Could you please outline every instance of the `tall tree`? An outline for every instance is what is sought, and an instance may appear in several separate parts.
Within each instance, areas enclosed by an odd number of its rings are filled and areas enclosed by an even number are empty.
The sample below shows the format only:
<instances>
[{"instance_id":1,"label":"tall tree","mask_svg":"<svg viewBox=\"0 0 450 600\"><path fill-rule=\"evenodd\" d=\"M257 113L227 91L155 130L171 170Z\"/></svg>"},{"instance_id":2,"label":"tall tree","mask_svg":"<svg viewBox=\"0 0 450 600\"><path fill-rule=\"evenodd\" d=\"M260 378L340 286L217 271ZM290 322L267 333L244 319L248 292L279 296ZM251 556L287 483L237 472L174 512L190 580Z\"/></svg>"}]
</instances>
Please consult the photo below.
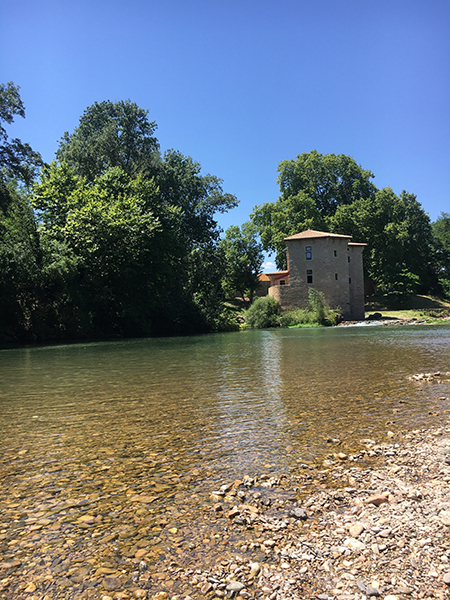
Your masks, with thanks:
<instances>
[{"instance_id":1,"label":"tall tree","mask_svg":"<svg viewBox=\"0 0 450 600\"><path fill-rule=\"evenodd\" d=\"M0 191L5 199L7 194L5 183L8 180L13 178L18 180L26 185L30 185L36 176L37 170L42 164L42 159L39 153L34 151L29 144L21 142L18 138L10 139L5 128L5 124L12 124L16 115L25 118L25 108L19 93L20 87L15 85L12 81L5 84L0 84L0 181L1 187Z\"/></svg>"},{"instance_id":2,"label":"tall tree","mask_svg":"<svg viewBox=\"0 0 450 600\"><path fill-rule=\"evenodd\" d=\"M450 297L450 213L442 212L436 221L432 225L433 232L436 264L436 272L442 289L447 297Z\"/></svg>"},{"instance_id":3,"label":"tall tree","mask_svg":"<svg viewBox=\"0 0 450 600\"><path fill-rule=\"evenodd\" d=\"M127 174L133 177L140 173L151 177L155 172L155 168L160 158L158 141L154 135L156 128L156 122L148 120L148 111L141 108L129 100L114 103L110 101L97 102L87 108L81 118L78 126L71 135L66 131L61 140L57 155L58 161L65 161L80 175L93 182L97 176L104 174L109 167L119 167Z\"/></svg>"},{"instance_id":4,"label":"tall tree","mask_svg":"<svg viewBox=\"0 0 450 600\"><path fill-rule=\"evenodd\" d=\"M403 292L427 291L435 287L432 250L432 232L429 218L414 195L404 191L398 196L389 188L379 189L372 198L358 199L350 205L340 206L333 217L329 220L329 227L333 232L352 235L355 242L363 242L369 244L363 254L366 275L374 280L382 290Z\"/></svg>"},{"instance_id":5,"label":"tall tree","mask_svg":"<svg viewBox=\"0 0 450 600\"><path fill-rule=\"evenodd\" d=\"M221 179L211 175L201 175L201 165L178 151L169 150L165 154L155 178L162 202L179 210L177 245L180 255L179 270L177 279L182 287L181 298L183 298L185 307L190 307L189 317L184 313L184 319L196 324L197 329L216 328L222 308L223 294L221 284L224 272L224 264L223 253L218 244L220 231L216 219L216 214L226 212L237 205L236 196L223 192Z\"/></svg>"},{"instance_id":6,"label":"tall tree","mask_svg":"<svg viewBox=\"0 0 450 600\"><path fill-rule=\"evenodd\" d=\"M328 230L327 219L333 216L339 206L350 205L356 200L373 197L376 189L371 181L373 174L356 163L351 156L330 154L323 155L314 150L308 153L304 153L291 160L282 161L278 167L279 175L277 181L280 187L280 196L276 202L254 207L251 218L259 233L265 251L275 252L277 267L286 269L286 262L284 238L309 228L323 230Z\"/></svg>"},{"instance_id":7,"label":"tall tree","mask_svg":"<svg viewBox=\"0 0 450 600\"><path fill-rule=\"evenodd\" d=\"M291 160L282 161L278 167L279 176L277 181L280 187L281 198L284 202L289 198L303 192L306 196L314 201L314 205L323 217L332 216L339 206L349 204L358 199L371 197L375 191L375 187L371 182L374 176L369 170L364 170L351 156L330 154L324 155L314 150L308 153L304 153Z\"/></svg>"},{"instance_id":8,"label":"tall tree","mask_svg":"<svg viewBox=\"0 0 450 600\"><path fill-rule=\"evenodd\" d=\"M258 275L260 274L264 258L262 247L261 243L257 241L255 227L250 223L244 223L241 228L238 226L231 226L226 230L224 239L221 242L221 246L224 252L226 261L226 269L224 286L227 291L229 296L235 297L237 291L243 299L249 297L250 304L252 303L255 292L259 285Z\"/></svg>"},{"instance_id":9,"label":"tall tree","mask_svg":"<svg viewBox=\"0 0 450 600\"><path fill-rule=\"evenodd\" d=\"M0 339L11 340L15 339L32 340L35 333L34 327L41 282L42 253L35 220L26 191L15 186L13 180L5 184L8 195L8 204L0 209Z\"/></svg>"},{"instance_id":10,"label":"tall tree","mask_svg":"<svg viewBox=\"0 0 450 600\"><path fill-rule=\"evenodd\" d=\"M41 223L40 232L45 255L45 267L50 295L55 301L56 313L53 317L59 328L72 335L93 335L150 333L154 325L153 311L158 310L158 287L165 286L170 290L170 265L173 244L167 233L176 230L179 210L160 204L157 189L153 181L140 177L132 178L118 167L110 168L92 184L74 173L66 163L59 165L54 163L44 170L41 182L35 188L34 205L39 212ZM64 202L58 203L58 198L63 198Z\"/></svg>"},{"instance_id":11,"label":"tall tree","mask_svg":"<svg viewBox=\"0 0 450 600\"><path fill-rule=\"evenodd\" d=\"M41 268L41 250L37 233L35 219L30 205L27 188L33 181L42 162L41 156L27 144L18 139L10 139L5 126L12 124L16 116L25 117L25 108L19 93L19 87L12 82L5 84L0 84L0 337L30 339L32 335L32 323L36 308L39 291Z\"/></svg>"}]
</instances>

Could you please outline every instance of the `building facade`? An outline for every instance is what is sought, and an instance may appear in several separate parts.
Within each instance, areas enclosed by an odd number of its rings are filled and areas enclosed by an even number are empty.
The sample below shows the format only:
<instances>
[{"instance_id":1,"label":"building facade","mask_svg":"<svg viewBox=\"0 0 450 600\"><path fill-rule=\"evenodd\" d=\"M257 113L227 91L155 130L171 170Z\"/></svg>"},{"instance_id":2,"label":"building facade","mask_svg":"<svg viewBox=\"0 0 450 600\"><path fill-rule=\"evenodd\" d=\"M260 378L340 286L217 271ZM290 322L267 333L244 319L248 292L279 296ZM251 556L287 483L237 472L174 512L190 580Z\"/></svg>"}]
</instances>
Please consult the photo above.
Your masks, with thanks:
<instances>
[{"instance_id":1,"label":"building facade","mask_svg":"<svg viewBox=\"0 0 450 600\"><path fill-rule=\"evenodd\" d=\"M309 298L309 288L311 287L323 293L327 302L331 308L339 308L345 320L364 320L364 280L362 254L365 244L351 242L351 236L342 235L312 230L307 230L286 238L288 271L264 274L269 279L268 294L279 300L283 309L292 309L306 306Z\"/></svg>"}]
</instances>

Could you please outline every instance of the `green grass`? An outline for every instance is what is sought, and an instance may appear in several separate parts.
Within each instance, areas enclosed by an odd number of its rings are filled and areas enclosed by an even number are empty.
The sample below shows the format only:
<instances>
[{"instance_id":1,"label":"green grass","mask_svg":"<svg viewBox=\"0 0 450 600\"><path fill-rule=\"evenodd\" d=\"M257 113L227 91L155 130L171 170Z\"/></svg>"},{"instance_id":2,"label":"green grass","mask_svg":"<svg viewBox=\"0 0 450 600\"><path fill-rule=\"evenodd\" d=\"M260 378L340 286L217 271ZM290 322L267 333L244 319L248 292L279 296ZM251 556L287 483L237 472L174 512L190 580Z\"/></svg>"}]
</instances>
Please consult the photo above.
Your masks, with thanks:
<instances>
[{"instance_id":1,"label":"green grass","mask_svg":"<svg viewBox=\"0 0 450 600\"><path fill-rule=\"evenodd\" d=\"M427 322L441 322L450 318L450 302L440 298L430 296L418 295L413 295L403 298L384 296L371 296L365 306L366 318L373 313L378 312L382 314L383 319L403 320L408 319L423 320Z\"/></svg>"}]
</instances>

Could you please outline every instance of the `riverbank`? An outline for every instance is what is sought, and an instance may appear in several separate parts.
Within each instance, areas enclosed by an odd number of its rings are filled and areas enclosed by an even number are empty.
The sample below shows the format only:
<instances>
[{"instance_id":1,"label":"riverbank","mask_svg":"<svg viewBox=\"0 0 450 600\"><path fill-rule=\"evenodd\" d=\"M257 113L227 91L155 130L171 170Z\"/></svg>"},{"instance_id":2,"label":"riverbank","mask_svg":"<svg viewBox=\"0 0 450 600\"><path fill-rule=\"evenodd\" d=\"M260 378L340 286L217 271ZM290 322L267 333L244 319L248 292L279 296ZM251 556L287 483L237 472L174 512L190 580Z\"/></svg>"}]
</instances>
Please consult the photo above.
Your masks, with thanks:
<instances>
[{"instance_id":1,"label":"riverbank","mask_svg":"<svg viewBox=\"0 0 450 600\"><path fill-rule=\"evenodd\" d=\"M228 597L239 594L243 598L265 597L275 600L286 598L318 598L322 600L362 600L369 597L379 597L391 600L406 598L444 598L448 593L450 582L450 494L450 427L446 425L438 428L412 431L397 439L393 435L388 443L378 445L369 440L365 441L365 448L355 455L346 456L337 452L324 462L323 469L305 469L304 474L284 475L277 479L244 481L224 488L212 497L211 513L222 515L223 525L246 534L247 539L233 560L225 560L209 570L180 570L172 564L172 577L189 583L192 597ZM295 495L307 483L322 487L298 506L296 502L277 499L277 489ZM365 463L370 456L380 462L373 468L367 468ZM161 600L169 596L162 592L156 596Z\"/></svg>"}]
</instances>

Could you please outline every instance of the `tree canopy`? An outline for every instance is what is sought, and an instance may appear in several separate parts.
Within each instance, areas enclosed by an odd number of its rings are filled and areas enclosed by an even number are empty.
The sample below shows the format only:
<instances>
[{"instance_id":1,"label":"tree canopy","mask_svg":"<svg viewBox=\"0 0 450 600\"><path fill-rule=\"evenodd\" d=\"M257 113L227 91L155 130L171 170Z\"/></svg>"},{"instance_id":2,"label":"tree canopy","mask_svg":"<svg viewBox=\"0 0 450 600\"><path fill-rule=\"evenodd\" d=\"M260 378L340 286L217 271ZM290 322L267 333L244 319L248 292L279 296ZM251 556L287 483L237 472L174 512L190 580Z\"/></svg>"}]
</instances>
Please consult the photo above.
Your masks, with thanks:
<instances>
[{"instance_id":1,"label":"tree canopy","mask_svg":"<svg viewBox=\"0 0 450 600\"><path fill-rule=\"evenodd\" d=\"M238 226L231 226L226 230L224 239L221 242L221 246L224 252L226 261L226 272L224 281L224 285L228 296L232 298L236 297L236 291L243 299L249 296L249 302L252 303L255 292L259 285L259 281L258 276L261 271L264 257L261 243L257 242L255 227L250 223L244 223L241 228Z\"/></svg>"},{"instance_id":2,"label":"tree canopy","mask_svg":"<svg viewBox=\"0 0 450 600\"><path fill-rule=\"evenodd\" d=\"M281 162L278 169L279 173L280 197L274 202L255 207L250 217L259 234L265 251L276 252L276 263L279 268L286 268L285 238L308 228L352 235L354 242L368 243L363 255L366 276L373 279L381 289L398 291L433 290L436 286L436 279L432 247L433 237L429 218L414 195L404 191L398 196L389 188L378 190L372 182L374 175L357 164L352 157L341 155L323 155L315 151L299 155L293 160Z\"/></svg>"},{"instance_id":3,"label":"tree canopy","mask_svg":"<svg viewBox=\"0 0 450 600\"><path fill-rule=\"evenodd\" d=\"M148 120L148 112L129 100L114 103L110 101L96 102L87 108L81 117L78 127L70 134L65 131L55 157L60 161L65 161L80 175L92 182L110 167L120 167L127 175L134 176L141 172L146 176L152 176L159 159L159 143L154 134L157 123Z\"/></svg>"},{"instance_id":4,"label":"tree canopy","mask_svg":"<svg viewBox=\"0 0 450 600\"><path fill-rule=\"evenodd\" d=\"M368 244L363 255L366 275L374 280L380 288L388 291L407 292L430 290L434 287L433 278L432 229L429 217L424 211L414 195L403 191L398 197L389 187L377 191L371 199L358 199L350 205L340 206L328 223L332 232L352 235L355 242L363 242Z\"/></svg>"},{"instance_id":5,"label":"tree canopy","mask_svg":"<svg viewBox=\"0 0 450 600\"><path fill-rule=\"evenodd\" d=\"M6 124L11 125L14 121L15 116L25 117L25 108L19 93L19 86L15 86L13 82L5 84L0 84L0 171L1 183L3 187L3 194L5 194L5 181L12 178L17 179L26 185L30 185L35 177L38 169L43 163L40 154L32 149L30 145L16 138L10 140L5 127Z\"/></svg>"},{"instance_id":6,"label":"tree canopy","mask_svg":"<svg viewBox=\"0 0 450 600\"><path fill-rule=\"evenodd\" d=\"M0 130L2 149L2 180L7 200L0 203L0 290L3 313L17 335L36 339L184 333L213 330L220 327L225 263L216 216L236 206L236 196L223 192L221 178L202 173L200 164L178 151L170 150L161 156L155 134L156 122L148 120L148 112L127 100L97 102L86 109L74 131L63 135L54 163L44 166L29 195L17 188L12 178L21 175L9 158L19 146L10 145L3 126ZM0 88L0 122L10 123L16 114L25 115L17 86L9 84ZM22 180L31 184L34 166L33 155L28 153ZM1 321L0 335L4 335L6 324Z\"/></svg>"}]
</instances>

